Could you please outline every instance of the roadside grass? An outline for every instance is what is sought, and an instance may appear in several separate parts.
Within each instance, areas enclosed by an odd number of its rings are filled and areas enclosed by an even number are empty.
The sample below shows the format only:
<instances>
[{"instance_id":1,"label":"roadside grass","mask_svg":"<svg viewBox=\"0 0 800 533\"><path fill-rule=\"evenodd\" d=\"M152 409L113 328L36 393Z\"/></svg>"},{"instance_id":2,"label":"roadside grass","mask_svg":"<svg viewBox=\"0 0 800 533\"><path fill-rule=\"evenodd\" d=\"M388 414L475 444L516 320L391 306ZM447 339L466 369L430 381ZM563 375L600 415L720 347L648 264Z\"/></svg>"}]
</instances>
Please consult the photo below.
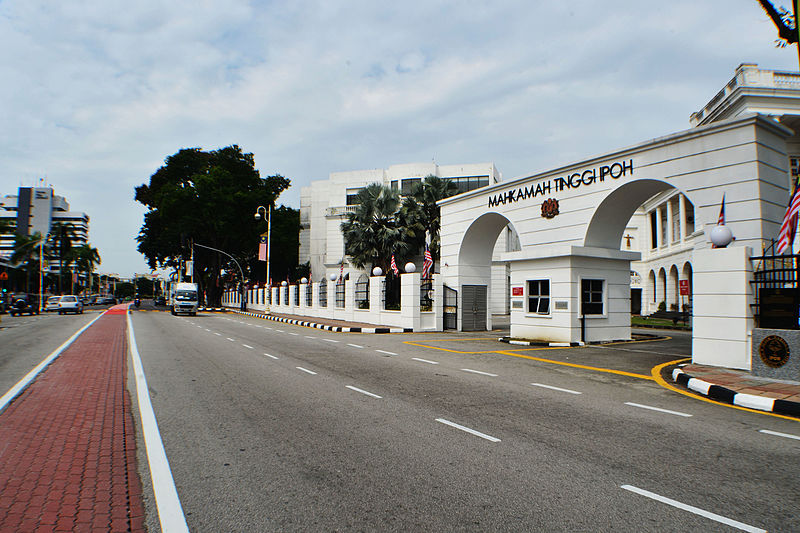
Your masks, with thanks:
<instances>
[{"instance_id":1,"label":"roadside grass","mask_svg":"<svg viewBox=\"0 0 800 533\"><path fill-rule=\"evenodd\" d=\"M631 327L646 327L670 329L691 330L691 326L680 321L675 322L671 319L659 318L651 318L634 315L631 318Z\"/></svg>"}]
</instances>

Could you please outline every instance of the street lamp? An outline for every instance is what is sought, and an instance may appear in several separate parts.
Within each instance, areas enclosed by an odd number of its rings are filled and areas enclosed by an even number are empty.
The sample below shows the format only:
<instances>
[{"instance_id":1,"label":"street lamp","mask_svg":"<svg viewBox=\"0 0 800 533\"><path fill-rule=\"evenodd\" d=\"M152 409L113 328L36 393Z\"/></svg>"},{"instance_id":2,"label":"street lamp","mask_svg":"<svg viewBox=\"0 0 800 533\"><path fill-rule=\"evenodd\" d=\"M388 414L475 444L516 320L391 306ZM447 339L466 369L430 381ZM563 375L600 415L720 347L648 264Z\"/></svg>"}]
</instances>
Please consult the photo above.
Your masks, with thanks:
<instances>
[{"instance_id":1,"label":"street lamp","mask_svg":"<svg viewBox=\"0 0 800 533\"><path fill-rule=\"evenodd\" d=\"M270 257L271 223L271 203L267 209L263 206L258 206L253 218L257 221L262 218L261 211L264 210L264 215L268 222L267 240L266 269L266 280L268 287L271 287L270 270Z\"/></svg>"}]
</instances>

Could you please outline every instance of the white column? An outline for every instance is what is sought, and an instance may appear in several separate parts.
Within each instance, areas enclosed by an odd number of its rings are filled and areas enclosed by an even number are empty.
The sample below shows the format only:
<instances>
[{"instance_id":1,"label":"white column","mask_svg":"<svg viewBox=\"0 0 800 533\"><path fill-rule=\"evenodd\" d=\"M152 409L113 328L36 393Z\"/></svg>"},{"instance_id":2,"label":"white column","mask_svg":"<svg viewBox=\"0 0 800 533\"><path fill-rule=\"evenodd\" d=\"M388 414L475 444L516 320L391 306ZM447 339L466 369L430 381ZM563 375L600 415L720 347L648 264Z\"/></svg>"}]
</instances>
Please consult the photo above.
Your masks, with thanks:
<instances>
[{"instance_id":1,"label":"white column","mask_svg":"<svg viewBox=\"0 0 800 533\"><path fill-rule=\"evenodd\" d=\"M658 206L655 210L656 232L656 243L655 249L657 250L664 244L662 241L661 215L662 206Z\"/></svg>"},{"instance_id":2,"label":"white column","mask_svg":"<svg viewBox=\"0 0 800 533\"><path fill-rule=\"evenodd\" d=\"M686 204L685 206L686 199L683 194L679 194L679 229L680 241L682 244L685 240L686 219Z\"/></svg>"}]
</instances>

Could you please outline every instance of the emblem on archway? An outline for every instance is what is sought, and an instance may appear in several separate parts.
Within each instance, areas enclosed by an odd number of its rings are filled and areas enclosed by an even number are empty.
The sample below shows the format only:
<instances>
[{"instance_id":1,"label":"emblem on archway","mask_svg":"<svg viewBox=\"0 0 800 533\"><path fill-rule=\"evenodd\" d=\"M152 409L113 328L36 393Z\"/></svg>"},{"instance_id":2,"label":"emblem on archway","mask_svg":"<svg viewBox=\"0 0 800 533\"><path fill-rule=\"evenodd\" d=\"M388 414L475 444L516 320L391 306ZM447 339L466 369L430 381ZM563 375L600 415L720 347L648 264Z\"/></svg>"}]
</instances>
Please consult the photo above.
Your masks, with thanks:
<instances>
[{"instance_id":1,"label":"emblem on archway","mask_svg":"<svg viewBox=\"0 0 800 533\"><path fill-rule=\"evenodd\" d=\"M551 219L559 214L559 205L558 200L553 198L549 198L542 203L541 210L541 216L545 218Z\"/></svg>"},{"instance_id":2,"label":"emblem on archway","mask_svg":"<svg viewBox=\"0 0 800 533\"><path fill-rule=\"evenodd\" d=\"M770 335L763 339L759 347L759 355L764 364L773 368L779 368L788 362L790 351L789 345L782 337L775 335Z\"/></svg>"}]
</instances>

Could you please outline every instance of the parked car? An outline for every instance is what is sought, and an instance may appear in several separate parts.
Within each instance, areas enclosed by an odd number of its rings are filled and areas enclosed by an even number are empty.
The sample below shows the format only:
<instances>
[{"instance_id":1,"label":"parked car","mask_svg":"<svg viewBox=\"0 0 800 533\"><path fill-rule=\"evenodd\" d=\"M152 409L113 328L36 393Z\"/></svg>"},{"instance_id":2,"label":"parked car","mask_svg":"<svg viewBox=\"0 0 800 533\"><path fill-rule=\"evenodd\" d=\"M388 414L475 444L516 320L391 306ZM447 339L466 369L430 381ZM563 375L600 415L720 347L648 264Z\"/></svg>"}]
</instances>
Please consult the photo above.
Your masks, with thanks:
<instances>
[{"instance_id":1,"label":"parked car","mask_svg":"<svg viewBox=\"0 0 800 533\"><path fill-rule=\"evenodd\" d=\"M30 295L22 293L23 294L15 294L12 298L11 308L8 310L12 316L26 314L32 315L39 314L39 310L34 298Z\"/></svg>"},{"instance_id":2,"label":"parked car","mask_svg":"<svg viewBox=\"0 0 800 533\"><path fill-rule=\"evenodd\" d=\"M82 302L84 306L92 304L91 303L91 297L88 295L82 295L80 296L79 297L80 301Z\"/></svg>"},{"instance_id":3,"label":"parked car","mask_svg":"<svg viewBox=\"0 0 800 533\"><path fill-rule=\"evenodd\" d=\"M51 312L58 311L59 307L59 302L61 298L60 296L51 296L47 298L44 309L47 312Z\"/></svg>"},{"instance_id":4,"label":"parked car","mask_svg":"<svg viewBox=\"0 0 800 533\"><path fill-rule=\"evenodd\" d=\"M117 299L112 296L103 296L98 299L97 304L101 305L105 305L109 304L114 305L117 303Z\"/></svg>"},{"instance_id":5,"label":"parked car","mask_svg":"<svg viewBox=\"0 0 800 533\"><path fill-rule=\"evenodd\" d=\"M73 295L65 295L60 298L58 305L58 310L59 314L72 313L78 314L82 314L84 307L82 302L77 296Z\"/></svg>"}]
</instances>

